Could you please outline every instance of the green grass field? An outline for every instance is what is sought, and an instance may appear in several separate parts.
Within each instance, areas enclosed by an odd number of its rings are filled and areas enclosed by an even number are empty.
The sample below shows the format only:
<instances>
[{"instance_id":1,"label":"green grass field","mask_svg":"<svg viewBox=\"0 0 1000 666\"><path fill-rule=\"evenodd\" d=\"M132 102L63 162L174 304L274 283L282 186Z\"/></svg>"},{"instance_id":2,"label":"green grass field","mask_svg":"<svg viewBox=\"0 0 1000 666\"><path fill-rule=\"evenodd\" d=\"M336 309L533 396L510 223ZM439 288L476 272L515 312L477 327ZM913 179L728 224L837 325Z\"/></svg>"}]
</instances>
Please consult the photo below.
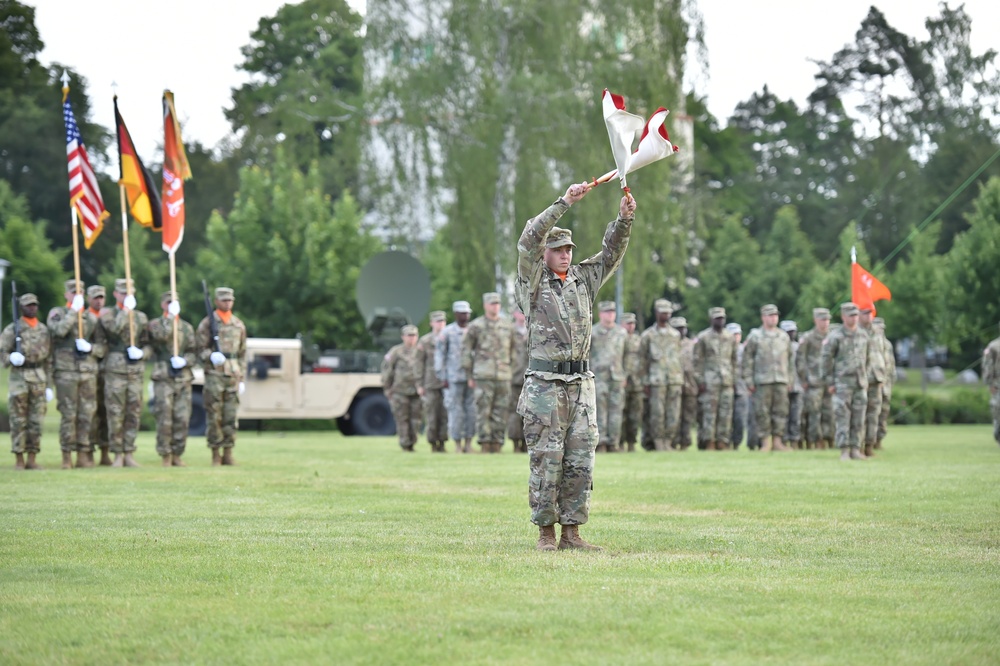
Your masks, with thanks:
<instances>
[{"instance_id":1,"label":"green grass field","mask_svg":"<svg viewBox=\"0 0 1000 666\"><path fill-rule=\"evenodd\" d=\"M528 522L526 456L431 455L423 442L417 454L402 454L390 439L362 439L319 433L283 436L242 433L237 450L238 468L211 468L203 439L192 440L186 469L161 469L150 433L140 435L140 469L59 470L54 432L43 442L42 472L13 472L9 454L0 473L0 664L78 663L277 663L844 664L1000 664L1000 452L987 426L896 427L884 453L871 462L839 463L836 452L632 454L598 457L591 520L581 534L606 548L603 553L535 552L536 529Z\"/></svg>"}]
</instances>

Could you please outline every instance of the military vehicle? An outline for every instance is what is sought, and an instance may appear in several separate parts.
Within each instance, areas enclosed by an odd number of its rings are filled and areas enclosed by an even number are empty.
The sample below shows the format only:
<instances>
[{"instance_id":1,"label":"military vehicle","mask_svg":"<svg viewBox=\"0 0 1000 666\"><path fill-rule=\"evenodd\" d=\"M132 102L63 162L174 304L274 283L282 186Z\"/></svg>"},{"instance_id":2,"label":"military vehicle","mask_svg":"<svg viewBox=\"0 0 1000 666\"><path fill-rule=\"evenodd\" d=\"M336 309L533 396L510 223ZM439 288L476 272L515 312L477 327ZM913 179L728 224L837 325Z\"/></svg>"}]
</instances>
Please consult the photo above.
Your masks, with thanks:
<instances>
[{"instance_id":1,"label":"military vehicle","mask_svg":"<svg viewBox=\"0 0 1000 666\"><path fill-rule=\"evenodd\" d=\"M430 279L426 267L406 252L388 251L374 256L362 269L356 287L356 302L369 332L382 352L343 350L319 351L306 334L293 339L248 338L246 390L240 401L239 420L302 419L336 419L340 430L347 435L386 436L396 432L388 401L382 392L380 371L381 361L388 348L400 341L400 326L419 322L426 316L430 303ZM205 416L201 391L203 373L197 368L193 390L190 435L205 434Z\"/></svg>"}]
</instances>

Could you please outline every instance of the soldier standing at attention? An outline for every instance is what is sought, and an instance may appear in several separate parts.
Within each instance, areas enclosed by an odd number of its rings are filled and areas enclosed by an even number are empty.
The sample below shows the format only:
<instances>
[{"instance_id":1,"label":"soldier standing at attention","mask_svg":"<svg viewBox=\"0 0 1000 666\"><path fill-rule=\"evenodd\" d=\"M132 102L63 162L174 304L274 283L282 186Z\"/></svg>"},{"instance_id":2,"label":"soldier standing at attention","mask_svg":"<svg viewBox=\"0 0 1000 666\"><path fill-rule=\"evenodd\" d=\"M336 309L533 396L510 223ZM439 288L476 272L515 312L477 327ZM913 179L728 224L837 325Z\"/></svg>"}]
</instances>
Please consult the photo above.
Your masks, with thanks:
<instances>
[{"instance_id":1,"label":"soldier standing at attention","mask_svg":"<svg viewBox=\"0 0 1000 666\"><path fill-rule=\"evenodd\" d=\"M689 448L691 444L691 430L699 422L698 409L698 384L694 373L693 358L694 340L688 337L688 327L685 317L674 317L669 322L670 326L679 332L681 341L681 361L683 376L679 424L677 434L672 443L674 449L681 450Z\"/></svg>"},{"instance_id":2,"label":"soldier standing at attention","mask_svg":"<svg viewBox=\"0 0 1000 666\"><path fill-rule=\"evenodd\" d=\"M882 405L883 385L886 379L885 356L884 344L885 338L881 331L872 325L873 317L873 311L871 307L859 308L860 312L859 327L868 334L870 340L868 365L868 390L865 422L864 455L869 458L874 456L874 447L877 440L878 426Z\"/></svg>"},{"instance_id":3,"label":"soldier standing at attention","mask_svg":"<svg viewBox=\"0 0 1000 666\"><path fill-rule=\"evenodd\" d=\"M641 361L639 353L640 341L640 336L635 333L637 322L635 313L624 313L622 319L622 325L627 333L625 344L625 358L624 362L626 378L625 396L623 410L623 425L622 436L628 452L634 452L643 418L645 399L642 380Z\"/></svg>"},{"instance_id":4,"label":"soldier standing at attention","mask_svg":"<svg viewBox=\"0 0 1000 666\"><path fill-rule=\"evenodd\" d=\"M734 335L726 329L726 311L720 307L713 307L708 310L711 326L698 334L693 351L693 371L699 391L702 415L699 434L699 446L707 450L726 450L731 448L730 441L734 395L733 388L738 366L738 343Z\"/></svg>"},{"instance_id":5,"label":"soldier standing at attention","mask_svg":"<svg viewBox=\"0 0 1000 666\"><path fill-rule=\"evenodd\" d=\"M500 316L501 303L500 294L496 292L489 292L483 295L484 314L469 325L463 341L462 362L468 385L474 392L478 438L483 453L500 453L505 438L510 396L511 369L515 348L513 326L510 320Z\"/></svg>"},{"instance_id":6,"label":"soldier standing at attention","mask_svg":"<svg viewBox=\"0 0 1000 666\"><path fill-rule=\"evenodd\" d=\"M794 360L789 336L777 327L779 311L776 305L768 304L761 308L762 328L754 330L748 338L744 352L743 375L753 399L757 430L761 439L761 451L790 451L781 442L787 426L790 384L794 367Z\"/></svg>"},{"instance_id":7,"label":"soldier standing at attention","mask_svg":"<svg viewBox=\"0 0 1000 666\"><path fill-rule=\"evenodd\" d=\"M628 333L616 324L616 304L612 301L603 301L598 304L599 322L592 330L591 343L590 366L595 378L597 417L599 436L597 451L617 452L620 438L624 403L624 386L626 378L624 364L625 343Z\"/></svg>"},{"instance_id":8,"label":"soldier standing at attention","mask_svg":"<svg viewBox=\"0 0 1000 666\"><path fill-rule=\"evenodd\" d=\"M640 356L647 402L649 435L656 451L670 451L679 426L683 373L681 362L681 351L680 334L669 325L673 309L671 302L665 299L658 299L654 304L656 323L641 334L640 342Z\"/></svg>"},{"instance_id":9,"label":"soldier standing at attention","mask_svg":"<svg viewBox=\"0 0 1000 666\"><path fill-rule=\"evenodd\" d=\"M529 501L532 522L539 526L538 550L556 550L555 523L562 525L558 548L599 549L580 538L578 527L588 521L595 451L598 440L595 386L589 366L593 305L599 290L620 265L629 241L636 203L628 194L621 199L618 218L607 226L600 252L573 266L572 231L554 226L561 216L592 188L588 183L571 185L563 196L536 217L528 221L518 241L518 270L515 292L518 305L527 316L529 335L529 364L518 411L524 418L525 438L530 454Z\"/></svg>"},{"instance_id":10,"label":"soldier standing at attention","mask_svg":"<svg viewBox=\"0 0 1000 666\"><path fill-rule=\"evenodd\" d=\"M186 466L182 459L185 449L191 413L193 372L191 367L197 362L194 329L190 323L179 318L180 304L174 301L169 291L161 295L162 316L149 322L148 331L154 362L152 376L157 425L156 451L162 457L162 466ZM175 317L177 321L177 355L174 354L174 321Z\"/></svg>"},{"instance_id":11,"label":"soldier standing at attention","mask_svg":"<svg viewBox=\"0 0 1000 666\"><path fill-rule=\"evenodd\" d=\"M841 460L867 460L860 448L865 432L865 418L867 402L869 349L870 343L869 335L858 326L859 309L856 304L849 302L841 305L841 315L843 326L831 331L822 347L823 380L833 398L835 421L835 439L837 447L841 449Z\"/></svg>"},{"instance_id":12,"label":"soldier standing at attention","mask_svg":"<svg viewBox=\"0 0 1000 666\"><path fill-rule=\"evenodd\" d=\"M448 414L448 428L450 436L456 443L456 453L471 453L471 442L475 429L475 413L474 390L468 386L466 373L462 365L462 345L471 316L471 305L466 301L454 301L453 306L453 315L454 321L443 329L436 348L434 365L436 374L443 383Z\"/></svg>"},{"instance_id":13,"label":"soldier standing at attention","mask_svg":"<svg viewBox=\"0 0 1000 666\"><path fill-rule=\"evenodd\" d=\"M420 371L417 345L418 341L418 328L413 325L406 325L401 328L402 343L391 348L384 358L381 377L383 392L389 398L399 440L400 447L407 452L414 452L421 420L421 408L418 387L420 379Z\"/></svg>"},{"instance_id":14,"label":"soldier standing at attention","mask_svg":"<svg viewBox=\"0 0 1000 666\"><path fill-rule=\"evenodd\" d=\"M886 369L882 392L882 402L877 430L877 435L874 450L881 450L883 441L887 432L887 424L890 411L890 405L894 384L896 380L896 364L893 344L885 335L885 326L884 319L876 316L873 320L873 325L878 329L883 338L883 346Z\"/></svg>"},{"instance_id":15,"label":"soldier standing at attention","mask_svg":"<svg viewBox=\"0 0 1000 666\"><path fill-rule=\"evenodd\" d=\"M104 356L105 340L103 330L98 325L98 320L85 306L83 294L77 293L77 280L68 280L64 287L66 305L52 308L47 316L47 324L52 340L52 352L54 359L54 382L56 389L57 407L61 415L60 426L60 445L62 453L62 469L69 469L73 466L72 452L77 452L76 467L81 468L94 467L90 437L93 418L97 408L96 401L98 358Z\"/></svg>"},{"instance_id":16,"label":"soldier standing at attention","mask_svg":"<svg viewBox=\"0 0 1000 666\"><path fill-rule=\"evenodd\" d=\"M418 393L421 397L427 438L433 452L445 452L445 443L448 437L447 430L447 411L444 404L443 383L437 376L434 370L434 357L438 338L446 324L446 312L439 310L430 312L429 316L431 331L418 339L417 347L418 376L420 380L418 386Z\"/></svg>"},{"instance_id":17,"label":"soldier standing at attention","mask_svg":"<svg viewBox=\"0 0 1000 666\"><path fill-rule=\"evenodd\" d=\"M95 414L91 421L89 456L92 461L95 450L100 449L100 466L110 466L112 461L109 455L109 447L106 408L104 397L105 387L104 372L105 358L107 353L106 334L100 322L101 315L105 309L106 290L103 286L93 285L87 288L88 310L97 320L97 330L104 344L99 346L95 346L91 353L97 365L95 393Z\"/></svg>"},{"instance_id":18,"label":"soldier standing at attention","mask_svg":"<svg viewBox=\"0 0 1000 666\"><path fill-rule=\"evenodd\" d=\"M136 308L133 285L124 279L117 279L113 293L118 307L103 311L100 321L107 338L108 353L105 362L105 401L107 414L110 450L115 454L114 467L139 467L134 457L142 407L142 386L145 368L144 358L146 354L144 348L148 343L147 316Z\"/></svg>"},{"instance_id":19,"label":"soldier standing at attention","mask_svg":"<svg viewBox=\"0 0 1000 666\"><path fill-rule=\"evenodd\" d=\"M742 328L740 324L733 322L726 324L725 330L731 334L735 340L737 351L737 361L735 367L733 407L730 443L734 450L738 449L748 428L748 416L750 404L749 395L746 384L742 377L743 348L741 344L742 336Z\"/></svg>"},{"instance_id":20,"label":"soldier standing at attention","mask_svg":"<svg viewBox=\"0 0 1000 666\"><path fill-rule=\"evenodd\" d=\"M833 441L832 397L826 389L823 380L823 369L821 359L823 344L829 333L831 313L825 308L813 308L814 327L802 336L796 358L796 371L805 393L804 410L806 448L825 449Z\"/></svg>"},{"instance_id":21,"label":"soldier standing at attention","mask_svg":"<svg viewBox=\"0 0 1000 666\"><path fill-rule=\"evenodd\" d=\"M512 315L514 322L515 352L512 362L511 392L509 405L508 436L512 441L514 453L527 453L527 447L524 440L523 418L517 412L517 405L523 388L528 361L528 334L525 317L519 308L515 308Z\"/></svg>"},{"instance_id":22,"label":"soldier standing at attention","mask_svg":"<svg viewBox=\"0 0 1000 666\"><path fill-rule=\"evenodd\" d=\"M37 319L38 300L34 293L24 293L18 300L20 315L18 320L6 326L0 336L0 364L11 369L8 379L8 407L10 419L12 451L16 458L15 470L42 469L35 460L40 448L42 425L48 402L53 399L54 393L51 387L53 359L51 353L51 343L49 329Z\"/></svg>"},{"instance_id":23,"label":"soldier standing at attention","mask_svg":"<svg viewBox=\"0 0 1000 666\"><path fill-rule=\"evenodd\" d=\"M788 336L791 344L793 361L790 368L791 380L789 390L789 407L787 425L785 431L785 440L790 449L802 449L802 421L804 398L802 383L796 371L798 354L800 347L798 339L798 331L796 322L792 320L784 320L778 325Z\"/></svg>"},{"instance_id":24,"label":"soldier standing at attention","mask_svg":"<svg viewBox=\"0 0 1000 666\"><path fill-rule=\"evenodd\" d=\"M212 451L212 465L235 465L232 450L235 445L238 422L239 397L245 391L246 355L247 330L244 324L232 311L235 298L233 288L220 287L215 290L215 309L212 315L218 335L218 345L212 337L212 321L206 316L200 323L196 332L196 349L199 361L205 370L205 380L203 395L207 424L207 445Z\"/></svg>"},{"instance_id":25,"label":"soldier standing at attention","mask_svg":"<svg viewBox=\"0 0 1000 666\"><path fill-rule=\"evenodd\" d=\"M1000 336L989 343L984 351L983 362L983 381L990 391L990 404L992 415L995 441L1000 445Z\"/></svg>"}]
</instances>

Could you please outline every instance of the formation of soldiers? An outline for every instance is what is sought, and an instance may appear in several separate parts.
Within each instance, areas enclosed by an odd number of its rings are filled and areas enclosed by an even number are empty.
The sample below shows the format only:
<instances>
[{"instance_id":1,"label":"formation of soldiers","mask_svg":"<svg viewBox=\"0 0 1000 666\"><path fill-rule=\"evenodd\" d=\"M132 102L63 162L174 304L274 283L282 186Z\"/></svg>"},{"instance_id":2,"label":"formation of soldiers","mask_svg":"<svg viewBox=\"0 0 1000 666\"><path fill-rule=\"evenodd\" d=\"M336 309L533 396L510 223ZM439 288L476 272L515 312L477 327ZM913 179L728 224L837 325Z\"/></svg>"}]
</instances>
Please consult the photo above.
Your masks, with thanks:
<instances>
[{"instance_id":1,"label":"formation of soldiers","mask_svg":"<svg viewBox=\"0 0 1000 666\"><path fill-rule=\"evenodd\" d=\"M100 466L139 467L134 457L143 399L143 384L147 362L151 362L157 431L156 450L166 467L182 467L191 415L193 368L198 363L206 370L203 395L208 427L207 437L214 465L235 465L232 451L236 440L238 396L244 391L247 328L232 312L234 290L223 287L215 290L215 311L195 328L180 317L180 305L168 291L161 296L162 316L151 320L138 308L131 282L119 278L113 289L114 305L105 306L106 289L98 284L85 289L74 280L65 282L65 305L51 308L44 324L38 318L39 300L32 292L18 298L19 313L0 335L0 364L10 368L8 402L15 469L39 469L42 423L49 402L56 398L60 419L59 439L63 469Z\"/></svg>"}]
</instances>

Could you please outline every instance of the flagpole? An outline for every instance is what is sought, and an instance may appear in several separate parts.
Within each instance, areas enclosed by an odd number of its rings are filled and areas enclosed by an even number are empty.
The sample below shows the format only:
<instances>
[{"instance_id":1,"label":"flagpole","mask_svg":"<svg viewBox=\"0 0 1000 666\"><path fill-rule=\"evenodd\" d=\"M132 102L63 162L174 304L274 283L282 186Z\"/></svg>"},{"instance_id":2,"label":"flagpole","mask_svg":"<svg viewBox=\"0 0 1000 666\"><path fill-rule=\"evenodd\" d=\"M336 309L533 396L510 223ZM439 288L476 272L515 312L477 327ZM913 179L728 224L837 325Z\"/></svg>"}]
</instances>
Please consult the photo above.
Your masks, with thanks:
<instances>
[{"instance_id":1,"label":"flagpole","mask_svg":"<svg viewBox=\"0 0 1000 666\"><path fill-rule=\"evenodd\" d=\"M76 294L81 295L81 277L78 228L79 227L77 210L75 206L71 204L72 229L74 262L74 273L76 285ZM77 317L78 338L84 339L83 326L83 314L82 309L76 313Z\"/></svg>"},{"instance_id":2,"label":"flagpole","mask_svg":"<svg viewBox=\"0 0 1000 666\"><path fill-rule=\"evenodd\" d=\"M171 297L172 301L177 301L176 273L175 252L168 252L169 261ZM178 325L178 320L179 316L174 315L172 319L173 341L173 356L179 356Z\"/></svg>"},{"instance_id":3,"label":"flagpole","mask_svg":"<svg viewBox=\"0 0 1000 666\"><path fill-rule=\"evenodd\" d=\"M131 277L129 241L128 232L126 195L125 186L121 183L119 183L121 206L123 241L124 259L126 286L127 295L133 295L133 289ZM135 346L135 342L134 319L132 310L129 310L129 332L130 346Z\"/></svg>"}]
</instances>

